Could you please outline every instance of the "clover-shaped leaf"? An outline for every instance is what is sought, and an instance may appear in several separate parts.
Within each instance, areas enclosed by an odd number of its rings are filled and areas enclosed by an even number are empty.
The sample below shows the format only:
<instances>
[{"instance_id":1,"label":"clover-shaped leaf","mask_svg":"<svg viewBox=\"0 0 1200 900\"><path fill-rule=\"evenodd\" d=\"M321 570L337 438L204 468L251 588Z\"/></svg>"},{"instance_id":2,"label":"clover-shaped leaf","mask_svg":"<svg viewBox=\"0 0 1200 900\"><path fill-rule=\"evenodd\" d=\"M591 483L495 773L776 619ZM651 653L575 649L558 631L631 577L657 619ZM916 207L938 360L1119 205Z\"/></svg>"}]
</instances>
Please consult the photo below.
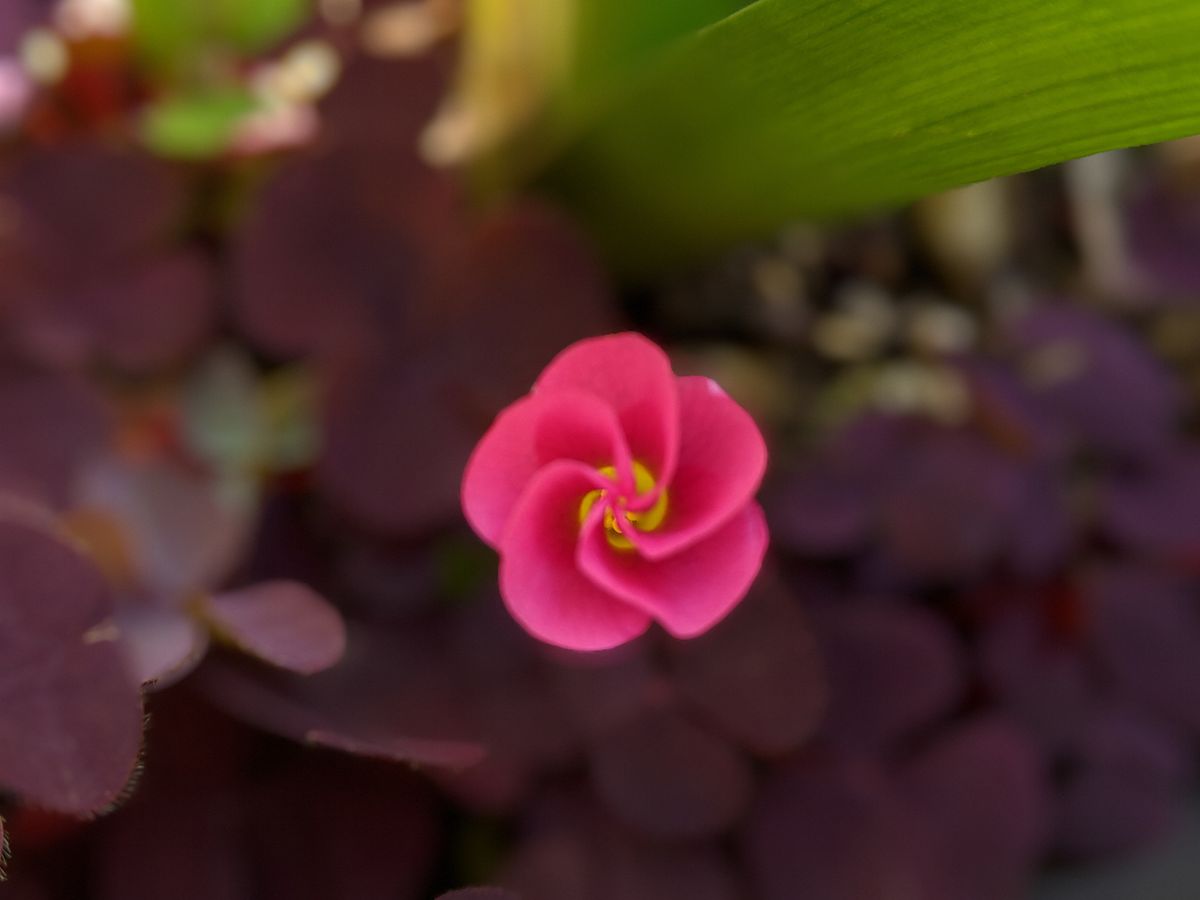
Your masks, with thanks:
<instances>
[{"instance_id":1,"label":"clover-shaped leaf","mask_svg":"<svg viewBox=\"0 0 1200 900\"><path fill-rule=\"evenodd\" d=\"M115 642L116 630L108 621L113 607L101 574L76 550L33 517L8 510L0 511L0 654L0 785L31 803L65 813L88 815L101 811L120 797L136 767L141 740L143 716L139 689Z\"/></svg>"}]
</instances>

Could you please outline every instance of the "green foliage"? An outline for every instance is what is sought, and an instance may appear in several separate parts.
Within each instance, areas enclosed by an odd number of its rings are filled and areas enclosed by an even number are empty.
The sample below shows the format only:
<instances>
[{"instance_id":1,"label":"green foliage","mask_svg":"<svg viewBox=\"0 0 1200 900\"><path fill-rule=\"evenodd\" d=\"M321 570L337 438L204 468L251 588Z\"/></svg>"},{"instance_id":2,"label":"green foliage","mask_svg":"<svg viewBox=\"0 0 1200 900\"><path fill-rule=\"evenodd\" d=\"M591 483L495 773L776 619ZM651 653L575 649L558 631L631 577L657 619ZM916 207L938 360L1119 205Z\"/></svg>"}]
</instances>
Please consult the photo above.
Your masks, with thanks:
<instances>
[{"instance_id":1,"label":"green foliage","mask_svg":"<svg viewBox=\"0 0 1200 900\"><path fill-rule=\"evenodd\" d=\"M310 13L311 0L133 0L133 32L138 49L149 61L165 70L176 72L185 69L212 48L251 54L268 49L298 26Z\"/></svg>"},{"instance_id":2,"label":"green foliage","mask_svg":"<svg viewBox=\"0 0 1200 900\"><path fill-rule=\"evenodd\" d=\"M676 260L772 229L788 219L837 217L902 202L933 191L1111 149L1163 140L1200 132L1200 4L1185 0L760 0L711 24L670 40L669 28L611 39L600 27L605 92L586 76L559 85L540 119L479 164L485 173L529 173L533 167L512 158L548 141L556 150L536 161L541 181L588 223L616 261L636 270ZM582 58L587 59L588 32L579 31ZM685 2L642 5L684 9Z\"/></svg>"},{"instance_id":3,"label":"green foliage","mask_svg":"<svg viewBox=\"0 0 1200 900\"><path fill-rule=\"evenodd\" d=\"M242 118L255 109L256 101L247 91L237 88L190 93L162 100L149 107L144 114L141 125L142 140L153 152L168 158L196 160L209 158L225 149L235 128Z\"/></svg>"},{"instance_id":4,"label":"green foliage","mask_svg":"<svg viewBox=\"0 0 1200 900\"><path fill-rule=\"evenodd\" d=\"M562 0L553 4L538 0L468 0L468 27L460 48L462 60L455 95L446 108L458 120L449 134L470 133L475 152L485 148L487 152L477 160L471 175L479 194L500 194L525 181L556 157L573 132L573 123L589 111L603 106L631 77L671 43L742 8L749 0L669 0L649 3L638 0ZM449 154L433 151L443 161L462 161L457 148Z\"/></svg>"},{"instance_id":5,"label":"green foliage","mask_svg":"<svg viewBox=\"0 0 1200 900\"><path fill-rule=\"evenodd\" d=\"M193 0L174 2L170 0L132 0L134 39L140 53L153 64L163 69L174 69L202 44L206 33L206 18L204 6Z\"/></svg>"},{"instance_id":6,"label":"green foliage","mask_svg":"<svg viewBox=\"0 0 1200 900\"><path fill-rule=\"evenodd\" d=\"M642 0L580 0L576 4L576 19L571 71L571 89L576 92L584 88L596 89L608 79L640 64L670 42L726 17L746 5L749 0L690 0L686 2L646 2Z\"/></svg>"},{"instance_id":7,"label":"green foliage","mask_svg":"<svg viewBox=\"0 0 1200 900\"><path fill-rule=\"evenodd\" d=\"M198 160L209 158L225 150L236 126L257 105L248 88L241 86L242 62L266 51L300 26L311 12L312 0L132 0L134 42L165 94L146 109L141 125L142 140L152 151L169 158Z\"/></svg>"},{"instance_id":8,"label":"green foliage","mask_svg":"<svg viewBox=\"0 0 1200 900\"><path fill-rule=\"evenodd\" d=\"M214 10L219 33L238 49L251 54L269 48L297 27L310 14L311 0L207 0L206 5L210 5Z\"/></svg>"}]
</instances>

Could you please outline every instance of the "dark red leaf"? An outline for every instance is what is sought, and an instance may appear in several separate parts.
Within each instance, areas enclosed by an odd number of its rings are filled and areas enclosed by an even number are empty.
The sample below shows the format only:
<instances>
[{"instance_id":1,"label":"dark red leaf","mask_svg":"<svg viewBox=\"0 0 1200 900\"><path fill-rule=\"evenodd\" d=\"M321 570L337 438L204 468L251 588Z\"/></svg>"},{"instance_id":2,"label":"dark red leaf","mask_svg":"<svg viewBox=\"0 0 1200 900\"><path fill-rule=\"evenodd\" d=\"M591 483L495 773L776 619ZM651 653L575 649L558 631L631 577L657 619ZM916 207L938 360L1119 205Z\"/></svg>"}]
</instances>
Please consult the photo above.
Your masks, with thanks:
<instances>
[{"instance_id":1,"label":"dark red leaf","mask_svg":"<svg viewBox=\"0 0 1200 900\"><path fill-rule=\"evenodd\" d=\"M1015 462L970 432L933 428L920 433L907 462L897 465L892 486L881 501L880 522L884 552L903 570L919 577L940 580L975 576L1001 556L1022 504L1025 486Z\"/></svg>"},{"instance_id":2,"label":"dark red leaf","mask_svg":"<svg viewBox=\"0 0 1200 900\"><path fill-rule=\"evenodd\" d=\"M800 610L777 583L763 578L747 599L728 618L707 634L689 642L677 642L672 646L676 664L676 684L684 696L733 739L762 755L777 755L800 746L818 727L825 708L826 692L824 672L815 641Z\"/></svg>"},{"instance_id":3,"label":"dark red leaf","mask_svg":"<svg viewBox=\"0 0 1200 900\"><path fill-rule=\"evenodd\" d=\"M1191 733L1200 735L1200 655L1196 651L1196 641L1200 639L1200 610L1192 586L1161 570L1128 565L1113 565L1097 569L1087 578L1085 591L1087 607L1093 623L1092 639L1095 652L1107 673L1129 697Z\"/></svg>"},{"instance_id":4,"label":"dark red leaf","mask_svg":"<svg viewBox=\"0 0 1200 900\"><path fill-rule=\"evenodd\" d=\"M174 608L148 605L127 606L117 611L114 621L119 633L119 644L131 675L138 683L158 689L166 688L186 676L199 664L208 648L208 636L203 627L188 615Z\"/></svg>"},{"instance_id":5,"label":"dark red leaf","mask_svg":"<svg viewBox=\"0 0 1200 900\"><path fill-rule=\"evenodd\" d=\"M567 718L588 738L598 738L638 716L647 706L670 694L670 686L653 664L644 643L635 642L619 649L595 654L572 654L559 657L560 663L551 667L550 676Z\"/></svg>"},{"instance_id":6,"label":"dark red leaf","mask_svg":"<svg viewBox=\"0 0 1200 900\"><path fill-rule=\"evenodd\" d=\"M1036 865L1046 846L1050 823L1048 785L1042 759L1025 736L999 718L971 721L941 738L905 769L900 776L901 789L909 804L931 824L938 854L956 897L969 897L973 900L1012 900L1025 895Z\"/></svg>"},{"instance_id":7,"label":"dark red leaf","mask_svg":"<svg viewBox=\"0 0 1200 900\"><path fill-rule=\"evenodd\" d=\"M210 479L167 461L99 458L88 466L76 495L79 506L101 511L119 522L131 553L139 585L166 603L182 603L190 592L211 589L227 578L250 538L251 516L246 508L223 502Z\"/></svg>"},{"instance_id":8,"label":"dark red leaf","mask_svg":"<svg viewBox=\"0 0 1200 900\"><path fill-rule=\"evenodd\" d=\"M786 476L768 494L767 507L772 533L782 547L809 555L826 556L846 554L864 545L871 532L873 513L869 486L855 483L849 475L839 472L833 467L823 468L815 465L809 469Z\"/></svg>"},{"instance_id":9,"label":"dark red leaf","mask_svg":"<svg viewBox=\"0 0 1200 900\"><path fill-rule=\"evenodd\" d=\"M346 655L339 665L313 676L299 676L234 659L210 659L195 676L200 687L220 708L251 724L289 738L360 755L458 769L481 761L485 753L464 713L464 700L437 649L423 643L420 633L392 634L378 628L351 634Z\"/></svg>"},{"instance_id":10,"label":"dark red leaf","mask_svg":"<svg viewBox=\"0 0 1200 900\"><path fill-rule=\"evenodd\" d=\"M239 649L273 665L302 674L313 674L335 665L345 652L346 638L345 625L340 615L327 601L305 585L290 581L273 581L210 596L201 601L201 616L219 638L228 641Z\"/></svg>"},{"instance_id":11,"label":"dark red leaf","mask_svg":"<svg viewBox=\"0 0 1200 900\"><path fill-rule=\"evenodd\" d=\"M97 812L117 801L134 772L141 742L142 714L139 687L127 672L110 623L112 602L100 573L63 540L20 518L0 518L0 659L0 777L5 788L40 806L81 816Z\"/></svg>"},{"instance_id":12,"label":"dark red leaf","mask_svg":"<svg viewBox=\"0 0 1200 900\"><path fill-rule=\"evenodd\" d=\"M319 487L358 522L381 532L414 533L452 521L458 513L461 475L472 446L487 425L486 420L476 429L456 411L458 404L448 384L455 363L436 350L424 356L399 352L377 358L361 356L345 361L331 373L326 395L323 429L325 443L316 473Z\"/></svg>"},{"instance_id":13,"label":"dark red leaf","mask_svg":"<svg viewBox=\"0 0 1200 900\"><path fill-rule=\"evenodd\" d=\"M516 848L498 881L517 891L523 900L720 900L745 900L747 895L729 859L715 842L672 844L640 840L601 815L586 802L571 803L570 798L556 797L535 812L535 831Z\"/></svg>"},{"instance_id":14,"label":"dark red leaf","mask_svg":"<svg viewBox=\"0 0 1200 900\"><path fill-rule=\"evenodd\" d=\"M1137 713L1111 708L1096 716L1079 734L1075 765L1058 795L1055 848L1069 857L1101 858L1143 847L1164 836L1175 823L1181 811L1190 766L1186 751L1177 738Z\"/></svg>"},{"instance_id":15,"label":"dark red leaf","mask_svg":"<svg viewBox=\"0 0 1200 900\"><path fill-rule=\"evenodd\" d=\"M829 706L825 727L826 733L843 745L864 748L883 748L946 713L961 696L965 686L965 673L960 651L952 633L939 619L918 609L886 606L859 606L821 612L814 621L829 680Z\"/></svg>"},{"instance_id":16,"label":"dark red leaf","mask_svg":"<svg viewBox=\"0 0 1200 900\"><path fill-rule=\"evenodd\" d=\"M197 789L181 782L157 786L151 769L151 779L125 807L99 825L91 881L96 900L154 900L167 896L181 900L249 900L255 896L244 857L243 816L234 786L225 784Z\"/></svg>"},{"instance_id":17,"label":"dark red leaf","mask_svg":"<svg viewBox=\"0 0 1200 900\"><path fill-rule=\"evenodd\" d=\"M1130 549L1152 559L1183 559L1200 552L1200 456L1193 452L1177 452L1157 461L1154 466L1135 474L1126 474L1112 478L1101 489L1099 514L1102 526L1108 535Z\"/></svg>"},{"instance_id":18,"label":"dark red leaf","mask_svg":"<svg viewBox=\"0 0 1200 900\"><path fill-rule=\"evenodd\" d=\"M694 843L677 847L623 840L613 835L610 839L609 859L603 862L606 874L604 892L597 892L597 900L602 897L618 897L624 900L741 900L745 893L731 864L714 844Z\"/></svg>"},{"instance_id":19,"label":"dark red leaf","mask_svg":"<svg viewBox=\"0 0 1200 900\"><path fill-rule=\"evenodd\" d=\"M768 782L759 796L746 832L747 863L763 900L794 900L813 897L822 900L965 900L942 886L928 830L896 795L884 772L873 762L858 759L802 761Z\"/></svg>"},{"instance_id":20,"label":"dark red leaf","mask_svg":"<svg viewBox=\"0 0 1200 900\"><path fill-rule=\"evenodd\" d=\"M64 375L7 369L0 374L0 427L5 437L0 449L0 490L11 490L56 507L63 507L68 503L75 479L84 463L102 447L107 438L110 424L101 396L82 381Z\"/></svg>"},{"instance_id":21,"label":"dark red leaf","mask_svg":"<svg viewBox=\"0 0 1200 900\"><path fill-rule=\"evenodd\" d=\"M153 256L113 275L97 278L72 293L75 315L90 334L90 342L98 357L117 368L139 372L158 369L177 363L199 347L216 326L217 308L212 273L203 257L193 251L181 250L173 253Z\"/></svg>"},{"instance_id":22,"label":"dark red leaf","mask_svg":"<svg viewBox=\"0 0 1200 900\"><path fill-rule=\"evenodd\" d=\"M341 352L375 345L382 336L404 335L429 289L447 232L444 224L458 212L452 180L430 172L415 161L341 148L317 157L298 160L283 168L266 187L239 236L235 259L237 310L243 328L270 351L282 355Z\"/></svg>"},{"instance_id":23,"label":"dark red leaf","mask_svg":"<svg viewBox=\"0 0 1200 900\"><path fill-rule=\"evenodd\" d=\"M536 770L526 762L507 754L504 750L488 744L486 756L479 762L466 768L452 771L435 771L430 774L457 804L476 815L499 817L517 814L535 785Z\"/></svg>"},{"instance_id":24,"label":"dark red leaf","mask_svg":"<svg viewBox=\"0 0 1200 900\"><path fill-rule=\"evenodd\" d=\"M598 794L620 819L648 836L692 838L716 835L732 826L741 816L752 794L752 775L747 761L723 740L699 728L673 710L651 710L601 739L592 749L592 777Z\"/></svg>"},{"instance_id":25,"label":"dark red leaf","mask_svg":"<svg viewBox=\"0 0 1200 900\"><path fill-rule=\"evenodd\" d=\"M307 761L279 772L254 792L248 816L249 831L243 840L261 884L261 895L299 900L327 900L332 897L360 900L426 900L426 887L441 845L438 810L431 789L404 767L367 764L360 760L329 759Z\"/></svg>"},{"instance_id":26,"label":"dark red leaf","mask_svg":"<svg viewBox=\"0 0 1200 900\"><path fill-rule=\"evenodd\" d=\"M1078 444L1119 456L1146 456L1161 451L1167 443L1181 406L1181 387L1161 363L1129 331L1101 315L1063 304L1042 306L1013 322L1007 337L1017 357L1027 388L1033 392L1037 403L1065 428Z\"/></svg>"},{"instance_id":27,"label":"dark red leaf","mask_svg":"<svg viewBox=\"0 0 1200 900\"><path fill-rule=\"evenodd\" d=\"M110 260L148 248L157 238L163 236L183 209L184 184L169 164L140 152L114 149L98 141L93 143L78 142L43 148L26 155L12 171L10 188L20 213L18 237L25 251L54 276L63 273L62 259L69 257L75 270L84 264Z\"/></svg>"},{"instance_id":28,"label":"dark red leaf","mask_svg":"<svg viewBox=\"0 0 1200 900\"><path fill-rule=\"evenodd\" d=\"M1040 612L1019 610L991 624L982 637L978 653L978 663L984 683L1003 709L1049 749L1056 750L1074 739L1093 712L1097 691L1087 663L1079 648L1051 633L1043 622Z\"/></svg>"}]
</instances>

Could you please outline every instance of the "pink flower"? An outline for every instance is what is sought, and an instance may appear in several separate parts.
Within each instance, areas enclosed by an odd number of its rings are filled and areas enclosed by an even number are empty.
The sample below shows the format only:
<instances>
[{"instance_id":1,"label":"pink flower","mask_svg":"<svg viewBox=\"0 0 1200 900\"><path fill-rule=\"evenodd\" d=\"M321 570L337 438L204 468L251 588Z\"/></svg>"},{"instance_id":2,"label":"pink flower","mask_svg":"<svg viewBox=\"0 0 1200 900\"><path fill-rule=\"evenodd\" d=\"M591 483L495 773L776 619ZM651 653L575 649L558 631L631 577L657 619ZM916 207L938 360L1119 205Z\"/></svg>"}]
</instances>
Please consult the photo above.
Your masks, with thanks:
<instances>
[{"instance_id":1,"label":"pink flower","mask_svg":"<svg viewBox=\"0 0 1200 900\"><path fill-rule=\"evenodd\" d=\"M541 374L530 394L503 411L475 449L467 465L462 488L463 508L473 529L500 554L500 590L511 613L532 635L549 643L576 650L604 650L638 637L656 620L675 637L692 638L710 629L744 597L761 567L768 539L763 513L754 499L768 459L764 442L752 418L707 377L675 377L664 351L640 335L627 333L583 340L562 351Z\"/></svg>"}]
</instances>

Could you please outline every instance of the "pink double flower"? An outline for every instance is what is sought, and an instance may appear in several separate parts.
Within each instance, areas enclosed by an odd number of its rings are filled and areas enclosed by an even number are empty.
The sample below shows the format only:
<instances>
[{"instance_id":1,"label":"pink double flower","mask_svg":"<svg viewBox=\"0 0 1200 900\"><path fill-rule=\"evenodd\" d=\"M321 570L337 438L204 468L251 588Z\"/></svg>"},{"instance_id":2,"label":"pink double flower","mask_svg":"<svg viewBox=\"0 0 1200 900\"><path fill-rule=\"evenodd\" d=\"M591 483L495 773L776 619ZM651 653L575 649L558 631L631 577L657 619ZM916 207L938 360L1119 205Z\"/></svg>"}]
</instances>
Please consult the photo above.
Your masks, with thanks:
<instances>
[{"instance_id":1,"label":"pink double flower","mask_svg":"<svg viewBox=\"0 0 1200 900\"><path fill-rule=\"evenodd\" d=\"M665 353L642 335L627 333L583 340L562 351L540 375L531 393L502 412L474 451L464 474L462 497L466 517L477 533L500 553L500 591L511 613L531 634L548 643L581 651L611 648L639 636L656 620L675 637L690 638L707 631L743 599L761 567L768 540L764 516L754 497L764 473L768 452L753 418L709 378L675 376Z\"/></svg>"}]
</instances>

